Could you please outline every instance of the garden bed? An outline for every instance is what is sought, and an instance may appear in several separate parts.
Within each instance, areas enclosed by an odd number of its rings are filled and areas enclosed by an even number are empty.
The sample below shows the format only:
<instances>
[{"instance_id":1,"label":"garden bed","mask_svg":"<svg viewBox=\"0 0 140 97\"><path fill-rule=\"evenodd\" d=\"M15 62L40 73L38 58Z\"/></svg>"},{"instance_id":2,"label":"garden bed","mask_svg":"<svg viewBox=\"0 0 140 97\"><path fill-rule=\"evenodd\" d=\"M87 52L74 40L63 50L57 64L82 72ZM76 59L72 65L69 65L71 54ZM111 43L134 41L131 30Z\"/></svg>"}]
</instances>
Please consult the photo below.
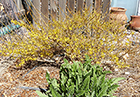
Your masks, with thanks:
<instances>
[{"instance_id":1,"label":"garden bed","mask_svg":"<svg viewBox=\"0 0 140 97\"><path fill-rule=\"evenodd\" d=\"M34 89L40 89L38 88L47 89L48 85L45 76L47 71L48 72L49 72L52 78L53 77L59 79L59 68L62 62L64 61L61 61L66 57L62 56L59 56L61 57L56 57L54 63L53 61L49 61L45 62L43 60L41 61L32 62L21 68L14 67L16 66L14 64L14 60L12 60L8 59L4 61L5 60L1 58L0 63L0 68L4 68L0 71L4 73L2 74L1 72L0 79L0 95L4 97L13 97L11 96L20 97L39 97L36 93ZM120 69L118 68L114 65L108 63L104 64L102 62L101 66L104 67L104 70L111 70L112 72L112 74L107 75L107 78L121 77L125 77L126 79L119 82L120 87L117 90L114 95L118 97L139 97L140 95L140 58L139 56L135 56L138 58L134 60L125 60L135 65L131 65L131 67L127 68ZM37 67L26 75L25 74L35 66ZM136 44L132 46L135 47L139 45L140 44ZM140 33L136 32L135 33L135 34L140 35ZM139 52L140 50L140 46L138 50ZM42 64L40 65L37 64Z\"/></svg>"},{"instance_id":2,"label":"garden bed","mask_svg":"<svg viewBox=\"0 0 140 97\"><path fill-rule=\"evenodd\" d=\"M11 60L9 56L9 58L2 58L2 56L1 55L0 62L0 73L1 71L0 78L0 95L6 97L6 96L9 97L13 96L18 97L38 97L38 96L35 91L35 89L39 90L39 88L47 89L48 85L45 76L47 71L48 72L49 72L51 76L56 78L59 79L59 68L62 63L65 56L55 56L55 60L51 61L52 60L43 61L46 59L34 62L32 62L25 65L27 66L22 66L21 68L17 68L15 65L17 60ZM122 56L124 60L131 65L130 68L126 68L120 69L110 61L104 60L101 65L106 70L110 70L114 73L107 75L107 78L121 77L125 77L126 79L119 82L120 87L118 89L114 95L118 97L139 97L140 95L140 40L140 33L138 32L134 32L134 35L131 35L129 30L128 32L127 30L127 35L124 39L124 45L126 41L127 43L127 39L128 39L134 42L133 43L131 46L133 48L137 48L137 53L135 57L131 59L131 56L133 56L126 53L124 56ZM16 35L25 35L27 34L24 28L22 26L17 32L18 34ZM37 67L36 68L27 74L27 72L33 68L35 67ZM6 36L7 40L9 36L11 36L7 34ZM24 33L20 32L23 31Z\"/></svg>"},{"instance_id":3,"label":"garden bed","mask_svg":"<svg viewBox=\"0 0 140 97\"><path fill-rule=\"evenodd\" d=\"M35 63L32 63L32 65L20 68L18 68L13 65L9 65L9 67L4 69L6 69L6 70L4 74L0 77L0 94L8 97L13 97L11 96L20 97L38 97L38 96L35 91L35 90L30 89L30 90L26 87L33 87L38 89L39 88L47 89L48 84L47 83L45 76L47 71L50 73L51 77L53 77L59 79L59 66L57 66L61 64L57 64L58 62L51 63L47 62L43 63L35 69L28 74L23 78L24 75L31 69L36 65L38 65L35 61ZM119 82L120 87L118 89L115 94L115 96L120 97L139 97L140 95L140 64L137 64L139 65L133 67L121 69L118 69L114 67L109 65L105 65L103 66L105 70L110 70L114 73L107 75L107 78L121 77L125 77L126 79ZM62 59L64 58L58 57Z\"/></svg>"},{"instance_id":4,"label":"garden bed","mask_svg":"<svg viewBox=\"0 0 140 97\"><path fill-rule=\"evenodd\" d=\"M11 56L6 57L0 56L0 96L5 97L38 97L38 96L35 91L36 90L48 89L48 84L46 80L46 72L49 72L51 77L53 77L59 79L59 69L62 63L64 58L68 58L65 55L61 56L62 55L58 56L54 54L53 58L55 59L51 60L47 58L43 58L44 57L46 56L42 55L38 55L40 56L44 56L42 58L41 60L34 61L30 61L27 57L27 59L28 60L24 59L29 62L25 64L21 67L17 67L15 66L19 64L20 59L11 59ZM117 90L114 95L118 97L139 97L140 95L140 42L140 33L138 32L134 32L134 35L131 35L130 31L128 31L126 36L122 38L117 35L118 39L117 43L112 40L114 45L119 44L119 49L116 49L113 45L109 43L108 45L112 45L113 46L112 50L114 50L110 53L114 53L112 55L119 50L121 51L119 59L122 60L126 61L126 63L130 65L130 69L126 67L121 69L116 65L114 65L113 61L107 60L106 59L102 60L100 65L105 69L103 70L111 70L112 74L107 75L107 78L125 77L126 79L119 82L120 87ZM4 37L1 37L0 38L0 46L2 47L5 41L6 40L10 40L12 36L12 38L17 44L21 44L21 42L18 43L18 40L25 38L23 41L27 41L30 37L31 40L33 38L28 35L23 27L27 27L26 29L31 30L31 32L35 32L35 36L36 35L42 36L37 38L39 40L43 40L44 38L41 32L40 35L38 33L42 31L40 30L39 29L36 33L32 28L28 29L28 25L24 25L24 23L20 29L15 29L16 34L12 33L12 35L8 34L4 35ZM14 49L16 51L20 50L17 53L17 55L27 56L25 54L24 55L25 51L30 50L35 53L37 51L32 48L30 48L32 44L28 45L28 43L26 44L22 44L25 45L25 47L27 44L29 48L24 49L20 45L15 48ZM114 28L105 31L106 33L105 35L108 35L108 31L109 31L115 35L115 33L120 34L118 30L112 30L117 28L116 27L115 25ZM63 25L66 29L66 32L72 30L76 30L70 26L68 21L68 23L67 23ZM121 49L128 49L125 47L129 47L129 44L131 47L129 51L133 51L131 49L136 48L136 53L131 53L133 54L125 52L128 50L120 50ZM51 41L49 45L51 45L52 41L54 44L56 40L53 40L57 34L58 35L60 34L58 33L55 35L49 33L49 37ZM73 49L78 46L74 44L77 40L72 40L73 44L68 47L73 47L72 49ZM82 17L80 22L84 24L83 28L88 28L88 24L87 26L83 21ZM128 46L125 45L128 40L133 41L133 43L132 44L128 43ZM105 30L99 28L99 30L95 35L95 37L98 32L102 32ZM4 55L6 51L8 55L9 53L9 49L5 48L4 51L5 49ZM103 40L105 39L102 40L102 36L96 41L105 41ZM9 44L8 48L9 47L11 46L11 48L15 47L15 45ZM48 32L55 33L54 29L51 30L46 32ZM98 22L94 21L95 22L96 22L94 29L98 30L96 26ZM32 56L30 56L30 52L25 53L32 58ZM118 43L121 43L123 40L123 46L122 46ZM20 49L25 50L22 54ZM76 21L74 25L75 25L79 26ZM103 29L104 27L110 28L104 24ZM71 57L71 53L74 51L72 50L71 51L69 56ZM86 32L87 31L83 32L86 37ZM99 21L99 25L99 26L103 26L100 23ZM74 37L76 34L71 33ZM65 38L62 36L60 36L61 39ZM100 36L104 35L102 34L104 33L100 33ZM101 44L105 45L106 46L107 45L103 43L99 43ZM57 33L58 32L59 32L61 31L59 31L55 29ZM78 54L83 54L82 51ZM110 47L106 49L106 52L109 48L110 50ZM13 49L12 49L10 50L14 53ZM12 21L16 23L17 23L17 21ZM51 39L50 36L54 36ZM83 39L79 37L79 40ZM96 45L99 42L95 42ZM52 49L46 49L49 51ZM92 62L92 65L94 65L94 62ZM5 40L3 41L2 42L2 38ZM45 40L43 41L49 41L47 40L49 39ZM91 56L91 58L93 54L92 52ZM19 24L23 23L18 22ZM111 27L114 25L110 25ZM65 30L63 30L62 32L64 32ZM59 28L59 24L58 27L56 28ZM68 27L65 26L66 24ZM26 36L27 34L27 37L23 37ZM61 42L63 41L58 40ZM100 54L100 50L99 53L97 54ZM89 46L86 47L89 48ZM38 56L35 57L37 57L38 60ZM69 33L64 33L67 34ZM32 40L31 43L33 42Z\"/></svg>"}]
</instances>

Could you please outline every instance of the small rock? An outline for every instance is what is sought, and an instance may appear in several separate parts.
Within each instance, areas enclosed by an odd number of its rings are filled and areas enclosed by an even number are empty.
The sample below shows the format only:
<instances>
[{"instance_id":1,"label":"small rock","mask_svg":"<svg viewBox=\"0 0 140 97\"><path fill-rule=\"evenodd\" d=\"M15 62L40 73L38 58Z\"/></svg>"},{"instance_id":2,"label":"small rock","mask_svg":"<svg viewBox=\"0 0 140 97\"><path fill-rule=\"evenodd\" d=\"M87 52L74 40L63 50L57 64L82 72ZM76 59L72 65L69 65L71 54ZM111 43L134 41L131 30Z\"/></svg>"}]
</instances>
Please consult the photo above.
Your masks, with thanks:
<instances>
[{"instance_id":1,"label":"small rock","mask_svg":"<svg viewBox=\"0 0 140 97\"><path fill-rule=\"evenodd\" d=\"M133 80L134 79L130 77L129 80Z\"/></svg>"},{"instance_id":2,"label":"small rock","mask_svg":"<svg viewBox=\"0 0 140 97\"><path fill-rule=\"evenodd\" d=\"M130 38L132 37L132 35L128 35L125 37Z\"/></svg>"},{"instance_id":3,"label":"small rock","mask_svg":"<svg viewBox=\"0 0 140 97\"><path fill-rule=\"evenodd\" d=\"M126 75L127 73L127 75L131 73L129 72L125 72Z\"/></svg>"},{"instance_id":4,"label":"small rock","mask_svg":"<svg viewBox=\"0 0 140 97\"><path fill-rule=\"evenodd\" d=\"M113 62L108 60L104 63L109 64L111 64Z\"/></svg>"},{"instance_id":5,"label":"small rock","mask_svg":"<svg viewBox=\"0 0 140 97\"><path fill-rule=\"evenodd\" d=\"M54 59L58 61L60 59L57 57Z\"/></svg>"},{"instance_id":6,"label":"small rock","mask_svg":"<svg viewBox=\"0 0 140 97\"><path fill-rule=\"evenodd\" d=\"M115 71L118 71L118 69L115 69Z\"/></svg>"},{"instance_id":7,"label":"small rock","mask_svg":"<svg viewBox=\"0 0 140 97\"><path fill-rule=\"evenodd\" d=\"M127 59L128 59L129 56L128 53L122 57L126 60Z\"/></svg>"},{"instance_id":8,"label":"small rock","mask_svg":"<svg viewBox=\"0 0 140 97\"><path fill-rule=\"evenodd\" d=\"M135 93L137 93L139 92L135 90Z\"/></svg>"}]
</instances>

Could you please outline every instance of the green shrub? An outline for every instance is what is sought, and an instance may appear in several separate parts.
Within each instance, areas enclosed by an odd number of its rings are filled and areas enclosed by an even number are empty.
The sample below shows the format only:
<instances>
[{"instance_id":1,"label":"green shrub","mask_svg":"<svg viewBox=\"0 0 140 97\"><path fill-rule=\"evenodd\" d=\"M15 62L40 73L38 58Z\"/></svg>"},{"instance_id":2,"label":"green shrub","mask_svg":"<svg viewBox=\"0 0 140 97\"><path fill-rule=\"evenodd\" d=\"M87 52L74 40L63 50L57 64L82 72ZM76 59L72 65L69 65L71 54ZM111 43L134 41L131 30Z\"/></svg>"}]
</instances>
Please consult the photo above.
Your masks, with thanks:
<instances>
[{"instance_id":1,"label":"green shrub","mask_svg":"<svg viewBox=\"0 0 140 97\"><path fill-rule=\"evenodd\" d=\"M47 72L46 77L47 81L49 84L49 90L45 93L47 94L46 97L94 97L113 96L114 89L115 90L116 90L118 86L116 83L125 78L117 78L107 79L105 78L106 74L108 74L112 72L110 71L103 71L103 68L98 65L91 65L91 59L87 56L86 55L85 63L83 64L80 62L73 62L73 64L69 64L67 60L65 59L64 61L65 63L61 65L60 70L60 79L59 81L54 78L52 79L50 79L50 76ZM44 95L39 92L39 91L37 91L38 95Z\"/></svg>"}]
</instances>

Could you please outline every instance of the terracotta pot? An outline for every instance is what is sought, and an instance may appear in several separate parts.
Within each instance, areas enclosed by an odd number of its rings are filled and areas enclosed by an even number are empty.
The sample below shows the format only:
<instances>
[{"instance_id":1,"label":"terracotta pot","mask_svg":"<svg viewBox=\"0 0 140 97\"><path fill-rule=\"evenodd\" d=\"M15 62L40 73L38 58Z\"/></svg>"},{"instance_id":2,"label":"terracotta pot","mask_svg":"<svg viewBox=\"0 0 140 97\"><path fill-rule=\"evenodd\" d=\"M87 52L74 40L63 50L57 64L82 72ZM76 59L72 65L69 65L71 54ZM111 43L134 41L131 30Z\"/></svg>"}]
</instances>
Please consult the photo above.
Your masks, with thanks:
<instances>
[{"instance_id":1,"label":"terracotta pot","mask_svg":"<svg viewBox=\"0 0 140 97\"><path fill-rule=\"evenodd\" d=\"M140 30L140 16L132 15L131 18L130 24L130 28L136 30Z\"/></svg>"},{"instance_id":2,"label":"terracotta pot","mask_svg":"<svg viewBox=\"0 0 140 97\"><path fill-rule=\"evenodd\" d=\"M127 23L127 19L128 19L125 13L127 9L119 7L111 7L110 16L110 20L114 21L115 20L120 23L123 24Z\"/></svg>"}]
</instances>

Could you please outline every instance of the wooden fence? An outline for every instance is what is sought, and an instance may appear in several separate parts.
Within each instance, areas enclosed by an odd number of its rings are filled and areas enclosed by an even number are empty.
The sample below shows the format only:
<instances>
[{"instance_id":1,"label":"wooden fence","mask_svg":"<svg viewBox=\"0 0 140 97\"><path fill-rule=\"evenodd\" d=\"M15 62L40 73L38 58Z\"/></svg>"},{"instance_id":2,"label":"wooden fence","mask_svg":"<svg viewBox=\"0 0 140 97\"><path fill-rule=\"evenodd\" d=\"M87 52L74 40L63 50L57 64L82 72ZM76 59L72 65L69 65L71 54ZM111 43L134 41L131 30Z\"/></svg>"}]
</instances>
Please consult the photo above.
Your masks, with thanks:
<instances>
[{"instance_id":1,"label":"wooden fence","mask_svg":"<svg viewBox=\"0 0 140 97\"><path fill-rule=\"evenodd\" d=\"M67 13L67 9L74 12L81 11L86 7L89 8L90 12L92 12L93 8L96 10L101 12L102 11L103 13L107 13L105 12L109 13L110 1L111 0L33 0L33 2L32 2L34 6L33 9L34 11L33 12L37 18L36 17L36 21L41 21L39 20L42 16L43 20L45 20L47 23L47 17L48 19L51 15L54 18L60 18L60 16L64 18L65 18L65 13ZM43 14L44 15L42 15L36 11L36 9Z\"/></svg>"},{"instance_id":2,"label":"wooden fence","mask_svg":"<svg viewBox=\"0 0 140 97\"><path fill-rule=\"evenodd\" d=\"M0 0L0 3L6 4L7 3L11 4L12 7L14 12L16 12L23 11L23 7L24 8L22 4L23 4L23 1L28 2L28 4L33 5L32 8L34 16L35 19L33 20L37 22L38 21L40 22L41 20L39 19L43 18L47 23L48 19L55 18L59 18L61 16L63 18L65 18L65 13L68 13L69 15L68 10L75 12L80 11L82 11L85 7L89 8L90 12L92 12L93 8L98 11L105 13L105 12L109 13L110 1L111 0ZM26 9L25 11L27 12Z\"/></svg>"}]
</instances>

